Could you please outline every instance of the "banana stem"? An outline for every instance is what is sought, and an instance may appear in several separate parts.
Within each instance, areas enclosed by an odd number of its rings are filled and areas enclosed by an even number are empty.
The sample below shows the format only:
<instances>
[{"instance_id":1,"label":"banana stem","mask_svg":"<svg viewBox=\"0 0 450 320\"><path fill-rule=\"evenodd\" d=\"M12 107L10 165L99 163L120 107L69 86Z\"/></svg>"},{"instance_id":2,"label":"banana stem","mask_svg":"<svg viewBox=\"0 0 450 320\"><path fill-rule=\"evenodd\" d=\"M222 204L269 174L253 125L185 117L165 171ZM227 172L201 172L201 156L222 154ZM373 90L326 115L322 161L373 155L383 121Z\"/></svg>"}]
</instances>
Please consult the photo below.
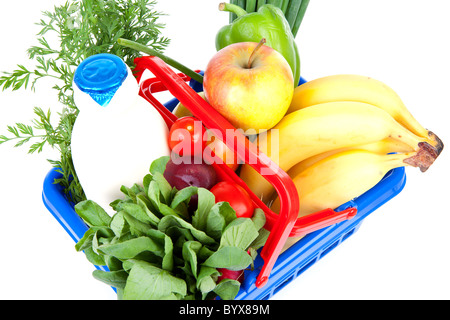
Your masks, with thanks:
<instances>
[{"instance_id":1,"label":"banana stem","mask_svg":"<svg viewBox=\"0 0 450 320\"><path fill-rule=\"evenodd\" d=\"M119 38L117 41L118 44L135 50L140 51L149 55L157 57L161 59L169 65L182 72L199 83L203 83L203 76L202 76L194 71L175 60L160 53L146 46L136 42L127 39Z\"/></svg>"},{"instance_id":2,"label":"banana stem","mask_svg":"<svg viewBox=\"0 0 450 320\"><path fill-rule=\"evenodd\" d=\"M406 153L395 153L383 155L383 160L388 170L404 166L410 166L412 165L406 162L405 161L405 160L416 157L417 153L418 152L410 152Z\"/></svg>"},{"instance_id":3,"label":"banana stem","mask_svg":"<svg viewBox=\"0 0 450 320\"><path fill-rule=\"evenodd\" d=\"M435 160L438 156L436 149L426 142L420 142L419 145L419 150L409 157L403 160L404 163L411 166L420 168L421 172L427 171L429 167L433 164Z\"/></svg>"}]
</instances>

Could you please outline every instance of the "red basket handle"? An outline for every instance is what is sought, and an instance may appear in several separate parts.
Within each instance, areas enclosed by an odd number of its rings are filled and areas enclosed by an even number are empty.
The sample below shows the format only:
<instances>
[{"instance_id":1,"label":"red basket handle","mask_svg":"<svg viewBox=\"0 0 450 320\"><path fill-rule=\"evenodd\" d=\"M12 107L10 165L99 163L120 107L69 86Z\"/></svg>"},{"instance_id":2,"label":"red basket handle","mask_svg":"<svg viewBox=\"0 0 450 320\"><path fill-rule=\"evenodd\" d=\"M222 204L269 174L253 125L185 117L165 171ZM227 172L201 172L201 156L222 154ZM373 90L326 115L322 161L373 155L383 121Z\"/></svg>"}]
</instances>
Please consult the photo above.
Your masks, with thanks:
<instances>
[{"instance_id":1,"label":"red basket handle","mask_svg":"<svg viewBox=\"0 0 450 320\"><path fill-rule=\"evenodd\" d=\"M280 199L280 212L278 218L270 230L270 234L261 252L261 256L264 261L264 264L258 276L256 283L257 288L265 285L275 262L283 247L297 219L297 215L299 210L299 204L298 195L294 184L287 174L276 166L268 157L258 151L258 149L239 131L214 109L202 98L181 78L167 65L160 59L156 57L149 57L148 62L148 66L150 70L182 104L188 108L207 128L213 128L219 130L224 138L227 130L236 130L237 143L232 145L227 145L242 159L260 173L264 167L268 170L272 170L273 174L264 176L272 184L279 195ZM233 172L229 172L232 177L237 175ZM249 163L251 158L256 163ZM219 167L226 170L223 165Z\"/></svg>"}]
</instances>

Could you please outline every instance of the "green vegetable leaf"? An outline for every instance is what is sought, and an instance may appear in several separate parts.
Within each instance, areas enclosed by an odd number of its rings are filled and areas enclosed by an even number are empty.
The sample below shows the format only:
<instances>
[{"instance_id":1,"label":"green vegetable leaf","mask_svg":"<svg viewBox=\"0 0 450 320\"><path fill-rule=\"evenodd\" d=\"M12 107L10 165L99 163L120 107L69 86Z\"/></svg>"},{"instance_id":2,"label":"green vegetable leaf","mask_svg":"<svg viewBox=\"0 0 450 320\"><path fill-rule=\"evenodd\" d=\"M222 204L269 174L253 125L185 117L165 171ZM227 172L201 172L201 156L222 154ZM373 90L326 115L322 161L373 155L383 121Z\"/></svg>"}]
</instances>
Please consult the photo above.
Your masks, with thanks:
<instances>
[{"instance_id":1,"label":"green vegetable leaf","mask_svg":"<svg viewBox=\"0 0 450 320\"><path fill-rule=\"evenodd\" d=\"M101 281L117 288L118 297L125 299L206 299L218 295L223 299L231 299L235 297L240 287L240 282L224 280L217 284L217 279L220 273L217 269L243 270L253 266L253 261L257 255L257 246L264 244L268 233L263 227L265 223L265 216L262 210L256 210L252 218L236 218L236 213L228 202L215 203L215 196L206 189L189 187L179 191L174 188L170 189L165 186L166 181L161 173L154 171L154 175L148 175L148 185L143 187L136 185L130 188L122 187L125 198L114 201L112 206L117 212L111 217L93 201L85 201L77 205L77 209L91 226L75 246L78 251L84 251L88 260L97 265L106 265L112 273L95 272L93 276ZM189 203L190 197L195 194L199 195L197 211L191 221L180 216L179 209Z\"/></svg>"},{"instance_id":2,"label":"green vegetable leaf","mask_svg":"<svg viewBox=\"0 0 450 320\"><path fill-rule=\"evenodd\" d=\"M129 203L125 202L120 205L120 208L134 218L144 223L150 223L153 221L152 220L143 206L140 205L135 203Z\"/></svg>"},{"instance_id":3,"label":"green vegetable leaf","mask_svg":"<svg viewBox=\"0 0 450 320\"><path fill-rule=\"evenodd\" d=\"M205 232L198 229L194 227L191 224L180 218L175 216L164 216L158 225L159 230L165 233L168 229L173 227L188 230L192 235L196 239L200 242L205 245L213 245L217 242L212 238L208 236Z\"/></svg>"},{"instance_id":4,"label":"green vegetable leaf","mask_svg":"<svg viewBox=\"0 0 450 320\"><path fill-rule=\"evenodd\" d=\"M190 186L182 189L179 191L177 191L173 198L170 206L174 209L178 208L181 203L188 203L190 199L193 195L197 194L197 187Z\"/></svg>"},{"instance_id":5,"label":"green vegetable leaf","mask_svg":"<svg viewBox=\"0 0 450 320\"><path fill-rule=\"evenodd\" d=\"M88 261L94 265L98 266L102 266L106 265L106 263L103 256L96 253L94 251L92 247L91 247L84 250L85 255Z\"/></svg>"},{"instance_id":6,"label":"green vegetable leaf","mask_svg":"<svg viewBox=\"0 0 450 320\"><path fill-rule=\"evenodd\" d=\"M223 300L233 300L236 296L238 293L240 288L240 284L239 281L230 279L223 279L217 286L214 290L215 293Z\"/></svg>"},{"instance_id":7,"label":"green vegetable leaf","mask_svg":"<svg viewBox=\"0 0 450 320\"><path fill-rule=\"evenodd\" d=\"M169 203L173 200L171 198L172 192L172 188L165 178L164 178L163 174L159 172L155 172L153 175L153 181L158 184L158 188L165 204Z\"/></svg>"},{"instance_id":8,"label":"green vegetable leaf","mask_svg":"<svg viewBox=\"0 0 450 320\"><path fill-rule=\"evenodd\" d=\"M237 247L221 247L206 260L203 265L216 268L224 268L232 270L242 270L248 267L252 263L252 259L249 254L245 251Z\"/></svg>"},{"instance_id":9,"label":"green vegetable leaf","mask_svg":"<svg viewBox=\"0 0 450 320\"><path fill-rule=\"evenodd\" d=\"M88 248L92 247L92 240L96 231L94 228L89 228L84 234L82 238L76 243L75 248L78 251L82 251Z\"/></svg>"},{"instance_id":10,"label":"green vegetable leaf","mask_svg":"<svg viewBox=\"0 0 450 320\"><path fill-rule=\"evenodd\" d=\"M197 254L203 245L200 242L196 241L188 241L183 244L182 253L183 258L185 261L185 269L186 271L188 266L192 274L196 279L197 277Z\"/></svg>"},{"instance_id":11,"label":"green vegetable leaf","mask_svg":"<svg viewBox=\"0 0 450 320\"><path fill-rule=\"evenodd\" d=\"M140 205L144 210L146 214L148 217L150 223L154 226L158 224L160 220L154 212L157 212L157 209L154 208L151 203L149 199L143 194L138 194L136 197L136 203Z\"/></svg>"},{"instance_id":12,"label":"green vegetable leaf","mask_svg":"<svg viewBox=\"0 0 450 320\"><path fill-rule=\"evenodd\" d=\"M97 250L105 254L113 256L119 259L131 259L135 257L139 254L145 251L149 251L157 255L162 257L164 254L164 249L157 243L148 237L142 236L143 237L133 238L122 242L105 244L99 246Z\"/></svg>"},{"instance_id":13,"label":"green vegetable leaf","mask_svg":"<svg viewBox=\"0 0 450 320\"><path fill-rule=\"evenodd\" d=\"M130 270L123 294L123 299L134 300L153 300L176 299L180 296L185 296L187 293L187 287L185 281L172 275L168 272L143 261L136 261Z\"/></svg>"},{"instance_id":14,"label":"green vegetable leaf","mask_svg":"<svg viewBox=\"0 0 450 320\"><path fill-rule=\"evenodd\" d=\"M113 216L110 223L110 227L116 236L119 237L124 234L130 232L129 226L126 220L125 221L124 212L120 211L113 215ZM85 235L90 231L91 230L88 230Z\"/></svg>"},{"instance_id":15,"label":"green vegetable leaf","mask_svg":"<svg viewBox=\"0 0 450 320\"><path fill-rule=\"evenodd\" d=\"M245 250L249 247L252 242L257 238L259 234L252 220L247 218L237 218L228 225L224 231L220 241L220 247L236 247Z\"/></svg>"},{"instance_id":16,"label":"green vegetable leaf","mask_svg":"<svg viewBox=\"0 0 450 320\"><path fill-rule=\"evenodd\" d=\"M255 225L256 230L260 230L264 226L266 222L266 218L265 214L263 210L259 208L256 208L253 215L251 219Z\"/></svg>"},{"instance_id":17,"label":"green vegetable leaf","mask_svg":"<svg viewBox=\"0 0 450 320\"><path fill-rule=\"evenodd\" d=\"M152 175L154 175L157 173L161 174L161 176L164 172L167 164L170 159L170 156L163 156L155 160L151 163L150 168L149 170Z\"/></svg>"},{"instance_id":18,"label":"green vegetable leaf","mask_svg":"<svg viewBox=\"0 0 450 320\"><path fill-rule=\"evenodd\" d=\"M226 226L236 219L236 214L234 210L228 202L219 202L214 205L209 212L206 217L206 233L215 239L219 242L222 236L222 234Z\"/></svg>"},{"instance_id":19,"label":"green vegetable leaf","mask_svg":"<svg viewBox=\"0 0 450 320\"><path fill-rule=\"evenodd\" d=\"M202 265L200 268L199 274L197 278L196 287L203 293L208 293L215 289L216 287L216 283L214 279L215 278L217 278L220 274L217 270L216 268L209 267Z\"/></svg>"},{"instance_id":20,"label":"green vegetable leaf","mask_svg":"<svg viewBox=\"0 0 450 320\"><path fill-rule=\"evenodd\" d=\"M106 212L103 208L93 201L91 200L85 200L75 205L75 210L78 215L90 226L109 226L111 218Z\"/></svg>"},{"instance_id":21,"label":"green vegetable leaf","mask_svg":"<svg viewBox=\"0 0 450 320\"><path fill-rule=\"evenodd\" d=\"M192 225L196 228L201 230L205 230L206 228L207 216L215 203L215 198L213 194L208 190L204 188L198 188L197 192L198 194L198 206L192 219Z\"/></svg>"},{"instance_id":22,"label":"green vegetable leaf","mask_svg":"<svg viewBox=\"0 0 450 320\"><path fill-rule=\"evenodd\" d=\"M108 272L100 270L94 270L93 273L94 278L105 283L106 284L116 288L124 288L126 284L128 276L128 273L122 270L120 271L108 271Z\"/></svg>"}]
</instances>

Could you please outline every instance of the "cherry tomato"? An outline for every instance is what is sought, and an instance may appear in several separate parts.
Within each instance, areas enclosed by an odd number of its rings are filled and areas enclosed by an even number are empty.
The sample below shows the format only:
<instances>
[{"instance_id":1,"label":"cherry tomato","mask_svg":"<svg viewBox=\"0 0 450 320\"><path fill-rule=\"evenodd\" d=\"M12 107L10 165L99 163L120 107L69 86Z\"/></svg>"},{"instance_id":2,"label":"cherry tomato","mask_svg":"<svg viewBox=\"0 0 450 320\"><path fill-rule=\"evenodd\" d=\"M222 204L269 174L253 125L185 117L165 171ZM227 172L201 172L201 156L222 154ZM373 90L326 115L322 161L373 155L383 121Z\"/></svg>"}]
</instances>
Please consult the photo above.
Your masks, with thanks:
<instances>
[{"instance_id":1,"label":"cherry tomato","mask_svg":"<svg viewBox=\"0 0 450 320\"><path fill-rule=\"evenodd\" d=\"M205 141L203 136L205 132L205 129L201 121L194 117L190 116L186 116L178 119L174 122L169 131L169 148L174 152L180 156L201 156L203 152L205 145Z\"/></svg>"},{"instance_id":2,"label":"cherry tomato","mask_svg":"<svg viewBox=\"0 0 450 320\"><path fill-rule=\"evenodd\" d=\"M248 193L239 185L233 182L225 181L221 181L212 187L210 190L215 196L216 202L224 201L229 202L231 207L236 211L236 215L238 218L242 217L247 218L251 218L253 215L255 207Z\"/></svg>"}]
</instances>

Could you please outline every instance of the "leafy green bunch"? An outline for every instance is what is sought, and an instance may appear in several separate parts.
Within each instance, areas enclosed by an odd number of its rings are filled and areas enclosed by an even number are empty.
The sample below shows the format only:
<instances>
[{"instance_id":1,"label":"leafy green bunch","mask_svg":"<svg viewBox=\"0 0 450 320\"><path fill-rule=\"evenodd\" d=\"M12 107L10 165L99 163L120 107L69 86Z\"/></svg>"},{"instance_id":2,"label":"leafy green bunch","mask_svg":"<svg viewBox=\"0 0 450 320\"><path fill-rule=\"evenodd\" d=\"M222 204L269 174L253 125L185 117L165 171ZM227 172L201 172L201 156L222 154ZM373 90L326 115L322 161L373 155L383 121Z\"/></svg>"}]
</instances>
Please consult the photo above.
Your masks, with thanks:
<instances>
[{"instance_id":1,"label":"leafy green bunch","mask_svg":"<svg viewBox=\"0 0 450 320\"><path fill-rule=\"evenodd\" d=\"M111 217L95 202L88 200L78 203L74 209L90 227L83 237L75 246L78 251L84 251L89 261L96 265L106 265L110 271L95 270L93 274L95 278L116 288L120 299L208 299L218 296L224 299L233 299L239 291L240 282L233 279L218 280L221 268L233 270L243 270L251 266L256 255L256 250L262 246L267 238L268 232L262 228L265 223L265 216L261 209L256 209L253 218L238 218L228 202L215 202L215 196L205 188L189 187L179 190L171 187L162 174L170 157L162 157L152 163L149 174L144 177L142 187L136 184L130 188L123 186L124 198L110 203L116 213ZM198 206L191 218L187 214L190 197L198 194Z\"/></svg>"},{"instance_id":2,"label":"leafy green bunch","mask_svg":"<svg viewBox=\"0 0 450 320\"><path fill-rule=\"evenodd\" d=\"M100 53L111 53L120 57L133 69L134 65L133 60L140 54L134 50L120 45L116 42L121 37L130 39L159 51L163 51L170 41L161 35L161 30L164 26L157 21L162 14L154 10L155 1L145 0L73 0L59 6L55 6L53 11L44 11L42 19L37 24L42 28L37 35L38 44L27 49L28 57L35 63L34 69L19 64L14 72L4 72L0 79L0 86L3 90L36 89L36 83L43 79L52 79L59 102L63 104L62 111L58 112L59 120L57 124L51 124L51 107L46 112L40 107L34 107L35 118L31 124L17 123L6 128L10 136L0 134L0 144L9 141L16 141L15 146L19 147L33 140L28 153L41 152L46 144L60 152L60 159L48 161L64 175L56 182L61 184L66 192L75 203L86 199L77 178L73 166L70 144L73 125L78 114L78 110L73 101L72 80L76 67L89 56ZM53 43L48 39L59 39L58 43Z\"/></svg>"}]
</instances>

